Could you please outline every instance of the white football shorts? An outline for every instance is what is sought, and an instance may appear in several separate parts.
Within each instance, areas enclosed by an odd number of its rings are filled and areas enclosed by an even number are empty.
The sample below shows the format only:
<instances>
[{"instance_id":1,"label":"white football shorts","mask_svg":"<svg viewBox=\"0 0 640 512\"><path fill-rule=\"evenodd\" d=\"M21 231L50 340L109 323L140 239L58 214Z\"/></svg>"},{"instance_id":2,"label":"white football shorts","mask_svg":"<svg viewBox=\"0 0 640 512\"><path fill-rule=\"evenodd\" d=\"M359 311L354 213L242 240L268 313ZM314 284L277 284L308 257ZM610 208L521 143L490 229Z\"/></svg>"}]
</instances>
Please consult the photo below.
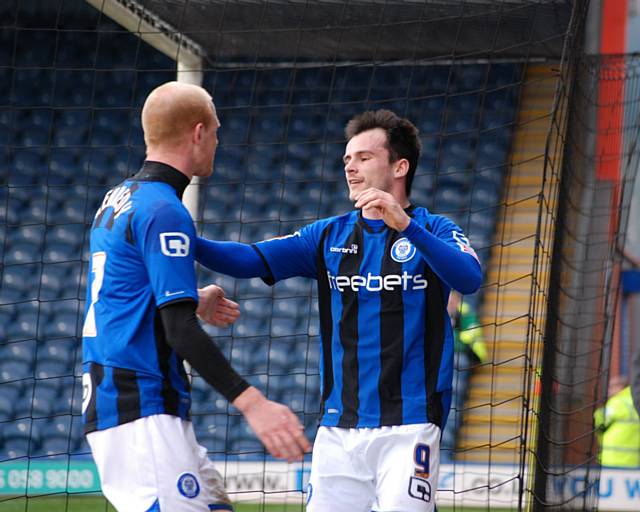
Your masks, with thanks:
<instances>
[{"instance_id":1,"label":"white football shorts","mask_svg":"<svg viewBox=\"0 0 640 512\"><path fill-rule=\"evenodd\" d=\"M153 415L105 430L90 432L87 437L100 477L103 493L119 512L208 512L212 510L233 510L223 485L223 478L208 458L206 449L197 443L191 422L169 415Z\"/></svg>"},{"instance_id":2,"label":"white football shorts","mask_svg":"<svg viewBox=\"0 0 640 512\"><path fill-rule=\"evenodd\" d=\"M429 512L434 511L439 467L439 447L441 431L435 424L414 424L374 428L355 428L319 427L313 449L312 464L307 497L307 512Z\"/></svg>"}]
</instances>

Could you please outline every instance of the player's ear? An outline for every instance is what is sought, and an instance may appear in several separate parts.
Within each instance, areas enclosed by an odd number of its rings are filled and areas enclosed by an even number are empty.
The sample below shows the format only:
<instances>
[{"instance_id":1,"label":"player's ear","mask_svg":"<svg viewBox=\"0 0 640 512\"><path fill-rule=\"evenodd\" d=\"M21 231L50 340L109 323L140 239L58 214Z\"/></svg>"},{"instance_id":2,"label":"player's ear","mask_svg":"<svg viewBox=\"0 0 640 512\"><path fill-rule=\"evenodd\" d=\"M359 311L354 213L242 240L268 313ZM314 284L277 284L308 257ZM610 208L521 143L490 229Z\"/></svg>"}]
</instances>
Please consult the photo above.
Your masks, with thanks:
<instances>
[{"instance_id":1,"label":"player's ear","mask_svg":"<svg viewBox=\"0 0 640 512\"><path fill-rule=\"evenodd\" d=\"M203 123L197 123L193 129L192 130L192 142L196 144L200 144L204 138L205 134L205 127Z\"/></svg>"},{"instance_id":2,"label":"player's ear","mask_svg":"<svg viewBox=\"0 0 640 512\"><path fill-rule=\"evenodd\" d=\"M409 170L409 162L408 160L403 158L404 159L400 159L396 162L396 166L394 169L394 178L398 178L406 176Z\"/></svg>"}]
</instances>

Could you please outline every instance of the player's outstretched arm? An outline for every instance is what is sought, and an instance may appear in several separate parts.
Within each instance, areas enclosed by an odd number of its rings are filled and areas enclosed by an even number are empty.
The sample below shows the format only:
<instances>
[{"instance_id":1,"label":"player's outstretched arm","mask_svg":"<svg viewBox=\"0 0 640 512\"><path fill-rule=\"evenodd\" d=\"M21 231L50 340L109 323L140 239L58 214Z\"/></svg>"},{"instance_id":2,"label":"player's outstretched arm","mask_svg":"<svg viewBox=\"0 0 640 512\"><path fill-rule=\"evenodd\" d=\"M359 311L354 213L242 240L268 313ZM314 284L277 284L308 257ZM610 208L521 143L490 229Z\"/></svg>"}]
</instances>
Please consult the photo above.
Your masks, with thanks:
<instances>
[{"instance_id":1,"label":"player's outstretched arm","mask_svg":"<svg viewBox=\"0 0 640 512\"><path fill-rule=\"evenodd\" d=\"M198 237L196 245L196 252L195 257L198 262L211 270L237 278L265 277L269 276L269 272L263 260L254 247L248 244L228 241L214 241Z\"/></svg>"},{"instance_id":2,"label":"player's outstretched arm","mask_svg":"<svg viewBox=\"0 0 640 512\"><path fill-rule=\"evenodd\" d=\"M198 295L199 299L196 313L201 320L217 327L226 327L233 323L239 318L240 314L239 305L235 302L225 297L224 289L216 285L209 285L205 287L198 289Z\"/></svg>"},{"instance_id":3,"label":"player's outstretched arm","mask_svg":"<svg viewBox=\"0 0 640 512\"><path fill-rule=\"evenodd\" d=\"M236 398L232 403L235 407L239 409L256 435L274 457L285 459L289 462L302 460L304 453L309 452L311 447L310 443L304 434L303 426L298 419L288 407L267 399L257 388L249 387Z\"/></svg>"}]
</instances>

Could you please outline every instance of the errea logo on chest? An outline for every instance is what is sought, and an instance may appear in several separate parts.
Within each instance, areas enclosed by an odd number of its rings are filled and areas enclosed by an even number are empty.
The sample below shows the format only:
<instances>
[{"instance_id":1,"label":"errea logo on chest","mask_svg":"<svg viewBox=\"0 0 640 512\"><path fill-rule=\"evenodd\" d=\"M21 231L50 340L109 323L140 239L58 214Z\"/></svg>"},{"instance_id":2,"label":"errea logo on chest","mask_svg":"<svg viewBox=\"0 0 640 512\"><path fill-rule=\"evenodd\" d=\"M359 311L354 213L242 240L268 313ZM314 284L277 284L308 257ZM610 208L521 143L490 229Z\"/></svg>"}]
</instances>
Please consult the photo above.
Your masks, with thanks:
<instances>
[{"instance_id":1,"label":"errea logo on chest","mask_svg":"<svg viewBox=\"0 0 640 512\"><path fill-rule=\"evenodd\" d=\"M350 254L354 254L354 255L358 253L358 244L353 244L352 243L350 247L330 247L329 251L335 253Z\"/></svg>"}]
</instances>

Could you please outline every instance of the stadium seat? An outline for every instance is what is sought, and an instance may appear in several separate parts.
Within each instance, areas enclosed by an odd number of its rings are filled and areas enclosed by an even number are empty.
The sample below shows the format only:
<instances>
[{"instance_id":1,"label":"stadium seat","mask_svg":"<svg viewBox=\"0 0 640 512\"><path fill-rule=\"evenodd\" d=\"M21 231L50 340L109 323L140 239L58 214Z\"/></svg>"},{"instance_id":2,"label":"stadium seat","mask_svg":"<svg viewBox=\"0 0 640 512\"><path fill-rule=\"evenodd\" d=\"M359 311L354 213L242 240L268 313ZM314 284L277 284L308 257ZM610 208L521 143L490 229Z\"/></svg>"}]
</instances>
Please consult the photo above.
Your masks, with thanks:
<instances>
[{"instance_id":1,"label":"stadium seat","mask_svg":"<svg viewBox=\"0 0 640 512\"><path fill-rule=\"evenodd\" d=\"M90 449L83 434L83 424L82 417L80 414L80 408L71 416L71 439L73 442L70 452L71 455L90 455Z\"/></svg>"},{"instance_id":2,"label":"stadium seat","mask_svg":"<svg viewBox=\"0 0 640 512\"><path fill-rule=\"evenodd\" d=\"M78 335L81 329L80 320L77 312L56 312L45 325L41 327L42 336L46 339L50 338L71 337Z\"/></svg>"},{"instance_id":3,"label":"stadium seat","mask_svg":"<svg viewBox=\"0 0 640 512\"><path fill-rule=\"evenodd\" d=\"M93 93L93 88L94 74L91 70L77 69L69 69L65 64L65 60L71 60L71 52L65 51L64 44L69 39L77 39L80 34L76 32L66 32L62 31L59 35L58 65L60 68L56 70L54 95L52 100L55 107L77 107L90 105ZM74 40L72 44L78 44Z\"/></svg>"},{"instance_id":4,"label":"stadium seat","mask_svg":"<svg viewBox=\"0 0 640 512\"><path fill-rule=\"evenodd\" d=\"M226 414L210 414L199 416L193 416L194 429L199 443L206 447L209 452L226 453L227 447L227 437L235 418Z\"/></svg>"},{"instance_id":5,"label":"stadium seat","mask_svg":"<svg viewBox=\"0 0 640 512\"><path fill-rule=\"evenodd\" d=\"M2 393L4 386L0 386L0 422L4 423L14 418L14 402L7 396ZM1 453L1 447L0 450Z\"/></svg>"},{"instance_id":6,"label":"stadium seat","mask_svg":"<svg viewBox=\"0 0 640 512\"><path fill-rule=\"evenodd\" d=\"M40 264L26 264L24 265L9 265L4 268L0 285L0 295L2 302L9 302L25 300L33 300L37 298L38 287L37 283L39 279L40 269Z\"/></svg>"},{"instance_id":7,"label":"stadium seat","mask_svg":"<svg viewBox=\"0 0 640 512\"><path fill-rule=\"evenodd\" d=\"M20 419L4 424L0 436L0 454L1 460L16 459L26 457L36 450L40 439L40 433L36 425L29 419Z\"/></svg>"},{"instance_id":8,"label":"stadium seat","mask_svg":"<svg viewBox=\"0 0 640 512\"><path fill-rule=\"evenodd\" d=\"M71 415L61 416L48 420L41 421L38 426L41 434L40 442L37 448L36 454L49 456L54 455L61 455L68 454L73 441L72 440Z\"/></svg>"}]
</instances>

